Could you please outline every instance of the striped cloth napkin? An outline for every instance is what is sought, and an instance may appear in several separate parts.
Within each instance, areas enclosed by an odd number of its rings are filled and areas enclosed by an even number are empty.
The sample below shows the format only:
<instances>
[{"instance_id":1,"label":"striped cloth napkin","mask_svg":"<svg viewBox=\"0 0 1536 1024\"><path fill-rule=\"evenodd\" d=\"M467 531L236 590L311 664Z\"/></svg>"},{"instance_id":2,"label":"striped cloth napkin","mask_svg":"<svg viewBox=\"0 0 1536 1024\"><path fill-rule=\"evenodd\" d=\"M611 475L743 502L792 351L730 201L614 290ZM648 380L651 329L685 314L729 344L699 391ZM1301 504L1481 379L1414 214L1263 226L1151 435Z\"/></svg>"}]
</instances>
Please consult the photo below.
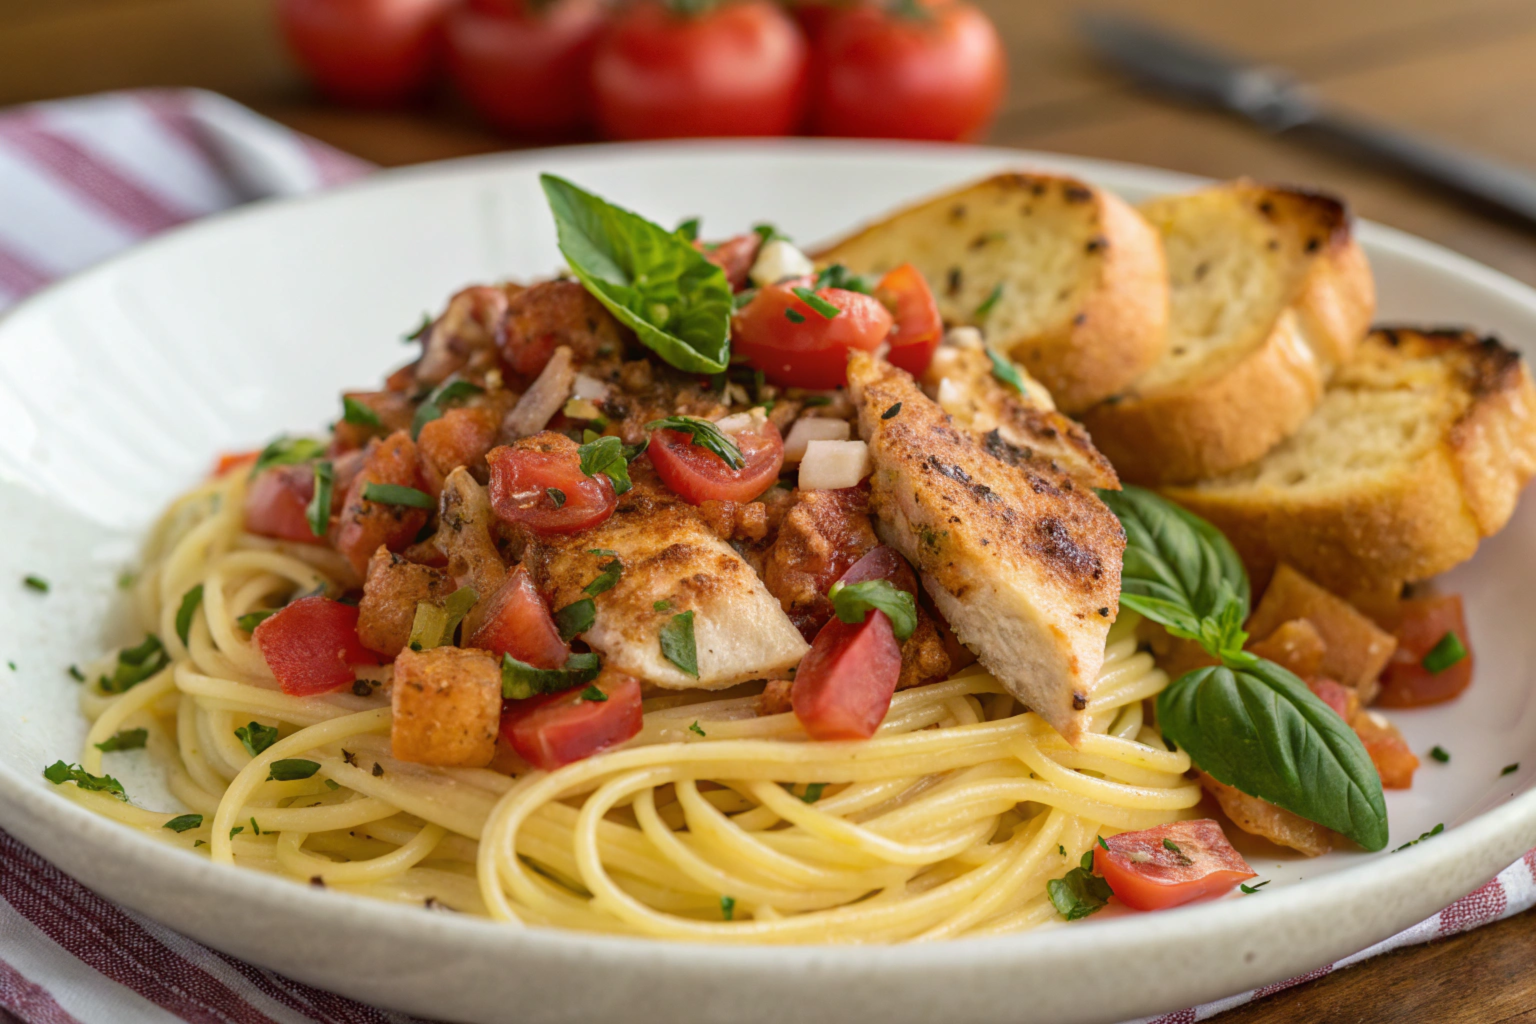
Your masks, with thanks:
<instances>
[{"instance_id":1,"label":"striped cloth napkin","mask_svg":"<svg viewBox=\"0 0 1536 1024\"><path fill-rule=\"evenodd\" d=\"M362 177L372 166L257 115L224 97L197 91L142 91L36 104L0 113L0 310L62 275L84 268L148 236L197 217L252 200L303 193ZM410 1018L315 989L202 946L94 894L0 830L0 1024L165 1024L181 1020L195 1024L414 1024ZM1387 951L1460 933L1536 906L1536 850L1483 886L1422 923L1357 954L1295 978L1190 1009L1146 1019L1135 1024L1190 1024Z\"/></svg>"}]
</instances>

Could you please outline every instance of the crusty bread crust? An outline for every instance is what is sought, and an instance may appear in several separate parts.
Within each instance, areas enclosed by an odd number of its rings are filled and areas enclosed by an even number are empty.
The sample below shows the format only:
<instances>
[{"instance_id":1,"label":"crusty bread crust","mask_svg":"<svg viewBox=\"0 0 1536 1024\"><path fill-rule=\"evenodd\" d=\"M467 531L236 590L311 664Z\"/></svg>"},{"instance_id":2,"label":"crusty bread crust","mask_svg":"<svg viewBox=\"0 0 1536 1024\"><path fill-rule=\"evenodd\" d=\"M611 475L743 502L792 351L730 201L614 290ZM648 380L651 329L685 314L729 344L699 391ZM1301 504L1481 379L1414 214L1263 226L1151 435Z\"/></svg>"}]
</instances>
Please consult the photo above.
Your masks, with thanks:
<instances>
[{"instance_id":1,"label":"crusty bread crust","mask_svg":"<svg viewBox=\"0 0 1536 1024\"><path fill-rule=\"evenodd\" d=\"M1175 380L1131 388L1080 415L1099 447L1128 481L1157 485L1211 477L1254 461L1296 430L1316 406L1336 367L1347 360L1368 327L1375 303L1374 286L1366 259L1352 235L1345 205L1323 195L1240 182L1216 187L1233 194L1273 227L1266 247L1275 254L1260 256L1275 274L1287 273L1283 261L1304 262L1289 300L1251 350L1227 355ZM1148 205L1155 223L1178 219L1179 203L1200 203L1211 190L1186 197L1170 197Z\"/></svg>"},{"instance_id":2,"label":"crusty bread crust","mask_svg":"<svg viewBox=\"0 0 1536 1024\"><path fill-rule=\"evenodd\" d=\"M1343 475L1326 487L1302 490L1263 482L1266 461L1227 477L1163 489L1166 495L1212 522L1232 540L1258 584L1268 579L1278 561L1290 563L1330 590L1345 596L1382 594L1440 573L1471 557L1481 540L1507 523L1520 491L1536 473L1536 392L1528 369L1519 356L1494 340L1461 330L1378 329L1362 346L1360 362L1391 366L1394 361L1422 360L1439 370L1438 379L1425 385L1420 421L1439 421L1437 441L1397 464ZM1348 369L1341 375L1340 388L1370 388L1370 380Z\"/></svg>"},{"instance_id":3,"label":"crusty bread crust","mask_svg":"<svg viewBox=\"0 0 1536 1024\"><path fill-rule=\"evenodd\" d=\"M1008 172L917 203L820 250L815 257L822 265L839 262L860 273L884 272L902 263L913 262L930 283L946 323L981 326L991 344L1019 361L1048 388L1062 411L1073 413L1121 390L1157 360L1164 350L1168 308L1166 271L1159 235L1137 211L1115 196L1070 177ZM1000 296L987 312L978 316L994 286L1002 285Z\"/></svg>"}]
</instances>

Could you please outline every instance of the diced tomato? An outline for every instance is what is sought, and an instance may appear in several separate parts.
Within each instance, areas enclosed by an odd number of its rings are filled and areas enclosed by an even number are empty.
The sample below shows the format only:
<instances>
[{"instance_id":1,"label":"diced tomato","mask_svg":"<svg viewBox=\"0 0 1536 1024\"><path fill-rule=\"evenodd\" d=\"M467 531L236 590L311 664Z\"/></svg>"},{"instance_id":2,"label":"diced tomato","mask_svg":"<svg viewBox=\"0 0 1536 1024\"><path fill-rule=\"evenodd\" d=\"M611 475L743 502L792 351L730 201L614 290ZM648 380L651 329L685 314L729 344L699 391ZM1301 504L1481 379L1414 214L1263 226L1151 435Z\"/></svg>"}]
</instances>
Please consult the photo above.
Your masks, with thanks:
<instances>
[{"instance_id":1,"label":"diced tomato","mask_svg":"<svg viewBox=\"0 0 1536 1024\"><path fill-rule=\"evenodd\" d=\"M1386 707L1414 707L1447 701L1459 695L1471 683L1474 660L1460 595L1401 600L1396 610L1395 623L1382 623L1392 628L1400 643L1381 676L1382 689L1377 704ZM1436 673L1423 666L1423 660L1449 633L1456 635L1467 655Z\"/></svg>"},{"instance_id":2,"label":"diced tomato","mask_svg":"<svg viewBox=\"0 0 1536 1024\"><path fill-rule=\"evenodd\" d=\"M848 353L853 350L872 351L888 338L894 321L892 315L875 297L837 288L822 288L814 294L840 311L830 318L813 309L793 292L793 288L811 286L809 277L763 288L735 317L732 334L733 349L775 384L816 389L830 389L845 386Z\"/></svg>"},{"instance_id":3,"label":"diced tomato","mask_svg":"<svg viewBox=\"0 0 1536 1024\"><path fill-rule=\"evenodd\" d=\"M561 639L547 604L524 567L520 565L512 570L491 600L483 623L465 646L491 651L499 657L504 654L537 668L554 669L564 664L570 653L569 646Z\"/></svg>"},{"instance_id":4,"label":"diced tomato","mask_svg":"<svg viewBox=\"0 0 1536 1024\"><path fill-rule=\"evenodd\" d=\"M606 475L588 476L582 472L577 444L565 436L546 431L510 446L497 447L486 455L490 468L490 500L496 515L506 522L522 525L540 535L570 534L595 527L610 518L618 502L612 482ZM551 492L559 492L559 500Z\"/></svg>"},{"instance_id":5,"label":"diced tomato","mask_svg":"<svg viewBox=\"0 0 1536 1024\"><path fill-rule=\"evenodd\" d=\"M240 452L230 452L222 453L218 458L212 475L216 477L222 476L235 468L250 464L258 457L259 452L255 450Z\"/></svg>"},{"instance_id":6,"label":"diced tomato","mask_svg":"<svg viewBox=\"0 0 1536 1024\"><path fill-rule=\"evenodd\" d=\"M1141 831L1123 833L1105 840L1108 847L1094 847L1094 871L1103 876L1116 896L1129 907L1139 910L1165 909L1222 895L1240 882L1256 876L1241 855L1230 845L1218 823L1211 819L1173 822Z\"/></svg>"},{"instance_id":7,"label":"diced tomato","mask_svg":"<svg viewBox=\"0 0 1536 1024\"><path fill-rule=\"evenodd\" d=\"M899 588L915 595L917 591L916 577L910 565L904 557L892 547L881 545L872 549L856 562L839 578L839 582L849 585L877 579L887 580Z\"/></svg>"},{"instance_id":8,"label":"diced tomato","mask_svg":"<svg viewBox=\"0 0 1536 1024\"><path fill-rule=\"evenodd\" d=\"M1411 789L1414 774L1420 763L1397 728L1389 722L1382 725L1370 711L1364 711L1354 717L1350 724L1361 741L1377 770L1384 788L1395 789Z\"/></svg>"},{"instance_id":9,"label":"diced tomato","mask_svg":"<svg viewBox=\"0 0 1536 1024\"><path fill-rule=\"evenodd\" d=\"M1347 722L1351 722L1360 709L1359 698L1354 691L1334 680L1322 677L1314 677L1307 680L1308 688L1327 704Z\"/></svg>"},{"instance_id":10,"label":"diced tomato","mask_svg":"<svg viewBox=\"0 0 1536 1024\"><path fill-rule=\"evenodd\" d=\"M710 247L703 243L695 243L707 260L723 269L733 291L739 291L747 286L750 271L756 260L762 241L760 234L753 232L731 238Z\"/></svg>"},{"instance_id":11,"label":"diced tomato","mask_svg":"<svg viewBox=\"0 0 1536 1024\"><path fill-rule=\"evenodd\" d=\"M890 333L887 360L893 365L910 373L916 378L925 372L942 338L944 329L937 303L925 278L911 263L898 266L883 276L875 292L894 314L895 323Z\"/></svg>"},{"instance_id":12,"label":"diced tomato","mask_svg":"<svg viewBox=\"0 0 1536 1024\"><path fill-rule=\"evenodd\" d=\"M334 547L353 565L360 577L366 575L368 561L381 544L394 552L412 543L429 518L428 510L407 506L383 504L363 499L363 493L369 484L386 484L420 488L417 448L406 431L398 431L379 442L370 442L361 469L348 486L339 521L334 532Z\"/></svg>"},{"instance_id":13,"label":"diced tomato","mask_svg":"<svg viewBox=\"0 0 1536 1024\"><path fill-rule=\"evenodd\" d=\"M307 516L307 508L314 492L314 469L309 465L284 465L271 467L261 472L249 484L244 501L245 529L251 533L277 539L306 543L321 543L323 539L312 532Z\"/></svg>"},{"instance_id":14,"label":"diced tomato","mask_svg":"<svg viewBox=\"0 0 1536 1024\"><path fill-rule=\"evenodd\" d=\"M745 463L741 469L734 469L719 455L695 443L691 434L663 429L652 432L648 454L657 473L668 487L689 503L696 505L708 500L748 502L758 497L776 481L784 461L784 443L778 429L770 422L764 422L760 428L731 435L741 452Z\"/></svg>"},{"instance_id":15,"label":"diced tomato","mask_svg":"<svg viewBox=\"0 0 1536 1024\"><path fill-rule=\"evenodd\" d=\"M638 681L628 676L604 673L595 684L607 699L597 702L584 696L588 688L576 688L563 693L505 702L501 722L501 734L519 755L536 768L549 771L580 760L632 738L642 727L641 687Z\"/></svg>"},{"instance_id":16,"label":"diced tomato","mask_svg":"<svg viewBox=\"0 0 1536 1024\"><path fill-rule=\"evenodd\" d=\"M252 636L285 695L308 696L346 688L355 682L354 665L379 665L378 655L363 646L357 635L359 608L320 596L310 596L292 602L259 624Z\"/></svg>"},{"instance_id":17,"label":"diced tomato","mask_svg":"<svg viewBox=\"0 0 1536 1024\"><path fill-rule=\"evenodd\" d=\"M867 739L873 736L886 715L901 674L901 650L886 614L873 609L860 624L848 624L835 617L824 625L797 669L791 696L794 713L808 735L817 740Z\"/></svg>"}]
</instances>

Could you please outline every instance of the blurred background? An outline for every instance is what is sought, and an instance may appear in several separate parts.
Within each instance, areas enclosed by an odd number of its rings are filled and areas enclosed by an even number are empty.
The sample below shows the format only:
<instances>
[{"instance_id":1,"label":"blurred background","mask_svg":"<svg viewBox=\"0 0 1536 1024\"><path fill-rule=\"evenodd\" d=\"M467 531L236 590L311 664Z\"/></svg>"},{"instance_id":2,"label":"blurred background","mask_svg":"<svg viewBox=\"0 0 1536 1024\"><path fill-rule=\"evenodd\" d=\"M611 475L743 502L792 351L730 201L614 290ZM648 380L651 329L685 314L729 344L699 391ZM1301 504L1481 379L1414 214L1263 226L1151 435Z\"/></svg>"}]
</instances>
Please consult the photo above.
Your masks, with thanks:
<instances>
[{"instance_id":1,"label":"blurred background","mask_svg":"<svg viewBox=\"0 0 1536 1024\"><path fill-rule=\"evenodd\" d=\"M942 19L945 38L906 53L899 26L842 26L831 67L812 46L812 89L792 127L783 123L781 76L786 59L783 29L769 18L707 10L693 19L709 23L678 32L639 11L615 17L590 0L561 0L528 6L515 0L0 0L0 106L136 86L195 86L221 92L276 120L372 162L398 165L566 139L719 131L708 120L725 110L733 132L807 130L836 134L959 134L987 142L1140 162L1220 177L1245 174L1343 192L1360 213L1430 237L1536 283L1536 251L1526 245L1526 229L1348 154L1271 135L1233 116L1148 94L1088 50L1073 20L1085 7L1139 14L1196 39L1291 70L1325 99L1388 123L1517 164L1536 166L1536 2L1525 0L1196 0L974 0L976 12L930 11L919 0L895 4L884 20ZM892 82L926 73L961 80L930 125L908 103L864 98L891 95ZM600 129L569 89L548 86L590 75L598 59L610 101ZM688 98L670 94L665 69L691 61L701 64ZM988 20L1007 65L1006 86L989 79ZM827 11L794 10L785 22L825 33ZM737 58L703 66L726 38L741 48ZM716 112L691 125L688 102L713 103ZM433 70L414 39L432 35ZM992 88L1000 91L994 119L986 116Z\"/></svg>"}]
</instances>

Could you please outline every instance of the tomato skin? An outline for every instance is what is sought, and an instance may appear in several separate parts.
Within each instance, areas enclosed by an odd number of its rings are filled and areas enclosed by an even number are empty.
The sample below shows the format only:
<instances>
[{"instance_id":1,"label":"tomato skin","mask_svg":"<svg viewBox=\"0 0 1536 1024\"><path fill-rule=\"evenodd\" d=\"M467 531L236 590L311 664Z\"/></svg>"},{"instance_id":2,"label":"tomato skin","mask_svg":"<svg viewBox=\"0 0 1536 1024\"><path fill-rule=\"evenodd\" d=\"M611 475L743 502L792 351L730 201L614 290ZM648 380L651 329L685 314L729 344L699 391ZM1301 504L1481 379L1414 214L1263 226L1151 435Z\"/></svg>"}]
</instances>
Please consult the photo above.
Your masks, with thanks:
<instances>
[{"instance_id":1,"label":"tomato skin","mask_svg":"<svg viewBox=\"0 0 1536 1024\"><path fill-rule=\"evenodd\" d=\"M886 614L872 609L861 624L847 624L835 616L822 627L797 670L791 694L792 709L807 734L816 740L867 739L874 735L885 716L900 677L902 653Z\"/></svg>"},{"instance_id":2,"label":"tomato skin","mask_svg":"<svg viewBox=\"0 0 1536 1024\"><path fill-rule=\"evenodd\" d=\"M607 701L590 701L581 696L585 688L504 703L500 729L503 737L524 760L537 769L552 771L624 742L638 733L643 723L640 683L629 676L604 673L595 684L607 697Z\"/></svg>"},{"instance_id":3,"label":"tomato skin","mask_svg":"<svg viewBox=\"0 0 1536 1024\"><path fill-rule=\"evenodd\" d=\"M306 509L314 494L314 469L309 465L279 465L264 470L249 483L244 500L245 529L250 533L282 540L315 544L322 543L324 538L318 537L311 531Z\"/></svg>"},{"instance_id":4,"label":"tomato skin","mask_svg":"<svg viewBox=\"0 0 1536 1024\"><path fill-rule=\"evenodd\" d=\"M618 502L612 483L605 474L590 478L582 472L576 443L565 436L546 431L512 445L493 448L486 457L490 468L490 499L494 511L503 521L524 526L539 535L570 534L594 527L610 518ZM558 507L547 492L551 487L564 493L566 502Z\"/></svg>"},{"instance_id":5,"label":"tomato skin","mask_svg":"<svg viewBox=\"0 0 1536 1024\"><path fill-rule=\"evenodd\" d=\"M883 276L875 293L893 311L894 323L888 338L890 348L886 358L893 365L919 378L925 372L943 336L944 327L935 298L923 275L911 263L898 266Z\"/></svg>"},{"instance_id":6,"label":"tomato skin","mask_svg":"<svg viewBox=\"0 0 1536 1024\"><path fill-rule=\"evenodd\" d=\"M1474 659L1460 595L1401 600L1395 612L1395 622L1387 623L1398 638L1399 645L1381 676L1381 693L1376 703L1384 707L1416 707L1449 701L1465 690L1472 680ZM1466 657L1438 673L1432 673L1421 664L1422 660L1448 632L1454 632L1468 653Z\"/></svg>"},{"instance_id":7,"label":"tomato skin","mask_svg":"<svg viewBox=\"0 0 1536 1024\"><path fill-rule=\"evenodd\" d=\"M846 361L850 350L873 351L887 339L894 321L892 315L875 297L835 288L821 288L814 293L842 311L829 319L812 309L791 290L811 285L808 278L766 287L734 317L732 336L733 349L775 384L821 390L846 386ZM788 316L789 310L802 319L797 323Z\"/></svg>"},{"instance_id":8,"label":"tomato skin","mask_svg":"<svg viewBox=\"0 0 1536 1024\"><path fill-rule=\"evenodd\" d=\"M751 269L755 262L762 244L761 236L754 232L728 239L715 245L711 248L696 242L696 246L708 261L722 268L733 291L740 291L746 287Z\"/></svg>"},{"instance_id":9,"label":"tomato skin","mask_svg":"<svg viewBox=\"0 0 1536 1024\"><path fill-rule=\"evenodd\" d=\"M887 580L900 589L916 595L917 586L915 573L905 558L891 546L879 545L868 552L846 570L836 581L848 585L879 579Z\"/></svg>"},{"instance_id":10,"label":"tomato skin","mask_svg":"<svg viewBox=\"0 0 1536 1024\"><path fill-rule=\"evenodd\" d=\"M289 47L322 92L340 102L367 105L382 105L400 101L423 90L433 76L441 46L441 21L453 0L278 0L277 21Z\"/></svg>"},{"instance_id":11,"label":"tomato skin","mask_svg":"<svg viewBox=\"0 0 1536 1024\"><path fill-rule=\"evenodd\" d=\"M534 585L527 569L520 565L511 571L489 604L484 621L464 646L490 651L499 658L505 654L536 668L553 669L562 666L570 655L570 648L561 638L546 602Z\"/></svg>"},{"instance_id":12,"label":"tomato skin","mask_svg":"<svg viewBox=\"0 0 1536 1024\"><path fill-rule=\"evenodd\" d=\"M815 132L822 135L959 141L980 136L991 122L1006 88L1006 59L998 33L986 15L969 3L941 1L925 5L928 17L904 15L875 4L861 4L835 14L827 22L818 39L813 58L811 110Z\"/></svg>"},{"instance_id":13,"label":"tomato skin","mask_svg":"<svg viewBox=\"0 0 1536 1024\"><path fill-rule=\"evenodd\" d=\"M1138 910L1160 910L1222 895L1242 881L1256 876L1241 855L1232 848L1216 820L1179 821L1136 832L1127 832L1105 840L1108 847L1094 846L1094 872L1103 876L1115 894L1125 905ZM1164 840L1172 841L1182 853L1167 849Z\"/></svg>"},{"instance_id":14,"label":"tomato skin","mask_svg":"<svg viewBox=\"0 0 1536 1024\"><path fill-rule=\"evenodd\" d=\"M504 5L468 4L450 11L446 25L449 68L457 88L474 109L493 126L509 133L542 136L566 136L578 133L592 118L590 70L606 17L597 0L562 0L542 10L530 11L527 4L510 1Z\"/></svg>"},{"instance_id":15,"label":"tomato skin","mask_svg":"<svg viewBox=\"0 0 1536 1024\"><path fill-rule=\"evenodd\" d=\"M694 443L691 435L674 430L657 430L652 432L648 455L658 475L668 487L690 504L698 505L707 500L749 502L762 494L776 481L784 462L783 438L772 423L765 422L760 429L732 435L746 461L742 469L733 469L717 455Z\"/></svg>"},{"instance_id":16,"label":"tomato skin","mask_svg":"<svg viewBox=\"0 0 1536 1024\"><path fill-rule=\"evenodd\" d=\"M211 476L220 477L235 468L249 465L255 461L259 455L258 449L240 452L226 452L219 455Z\"/></svg>"},{"instance_id":17,"label":"tomato skin","mask_svg":"<svg viewBox=\"0 0 1536 1024\"><path fill-rule=\"evenodd\" d=\"M697 14L672 13L660 0L641 0L617 15L599 45L592 72L598 122L607 136L620 139L721 136L774 136L792 133L801 120L805 102L809 49L796 23L768 0L736 0Z\"/></svg>"},{"instance_id":18,"label":"tomato skin","mask_svg":"<svg viewBox=\"0 0 1536 1024\"><path fill-rule=\"evenodd\" d=\"M308 696L350 687L356 679L353 665L379 665L378 655L363 646L357 635L358 608L317 595L292 602L259 624L253 632L253 639L286 695Z\"/></svg>"}]
</instances>

